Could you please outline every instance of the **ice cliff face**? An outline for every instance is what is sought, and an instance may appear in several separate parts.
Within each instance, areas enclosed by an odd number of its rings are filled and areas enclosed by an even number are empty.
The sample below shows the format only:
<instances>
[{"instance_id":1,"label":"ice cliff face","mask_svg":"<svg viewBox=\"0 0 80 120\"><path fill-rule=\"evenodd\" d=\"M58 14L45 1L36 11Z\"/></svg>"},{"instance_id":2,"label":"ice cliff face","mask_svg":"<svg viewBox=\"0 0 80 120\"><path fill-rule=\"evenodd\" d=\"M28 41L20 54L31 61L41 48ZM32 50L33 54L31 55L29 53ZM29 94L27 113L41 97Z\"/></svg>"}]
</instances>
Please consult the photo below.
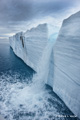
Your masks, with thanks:
<instances>
[{"instance_id":1,"label":"ice cliff face","mask_svg":"<svg viewBox=\"0 0 80 120\"><path fill-rule=\"evenodd\" d=\"M14 53L23 60L23 61L37 72L39 68L38 69L39 65L37 64L39 64L41 57L45 47L46 47L46 46L48 39L48 33L47 24L45 24L41 25L37 26L39 27L33 28L29 30L25 33L23 33L21 32L16 34L15 36L11 37L10 38L10 44L13 49Z\"/></svg>"},{"instance_id":2,"label":"ice cliff face","mask_svg":"<svg viewBox=\"0 0 80 120\"><path fill-rule=\"evenodd\" d=\"M53 89L61 98L66 104L73 112L74 113L80 118L80 12L77 13L71 16L67 19L64 20L62 26L60 30L60 32L55 45L53 49L54 63L54 70L53 85Z\"/></svg>"},{"instance_id":3,"label":"ice cliff face","mask_svg":"<svg viewBox=\"0 0 80 120\"><path fill-rule=\"evenodd\" d=\"M55 41L56 37L54 33L50 35L49 27L47 24L43 24L29 30L25 33L17 33L15 36L11 37L10 38L10 45L12 48L15 54L23 60L23 61L37 72L37 79L38 79L43 82L48 84L52 87L54 92L59 96L72 111L72 112L80 118L80 92L80 67L80 24L80 12L79 12L68 18L69 19L64 20L57 39L55 44Z\"/></svg>"}]
</instances>

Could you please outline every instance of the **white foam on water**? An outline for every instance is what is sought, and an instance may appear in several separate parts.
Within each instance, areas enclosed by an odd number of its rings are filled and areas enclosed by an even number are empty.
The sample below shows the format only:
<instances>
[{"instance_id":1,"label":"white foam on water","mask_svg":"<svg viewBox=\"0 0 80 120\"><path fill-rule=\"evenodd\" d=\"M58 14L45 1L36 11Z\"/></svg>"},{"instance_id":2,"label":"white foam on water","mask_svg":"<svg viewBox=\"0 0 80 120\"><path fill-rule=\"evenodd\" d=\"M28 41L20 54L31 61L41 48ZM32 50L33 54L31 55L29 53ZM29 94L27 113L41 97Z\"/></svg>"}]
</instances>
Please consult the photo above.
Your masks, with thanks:
<instances>
[{"instance_id":1,"label":"white foam on water","mask_svg":"<svg viewBox=\"0 0 80 120\"><path fill-rule=\"evenodd\" d=\"M29 84L17 82L15 83L11 83L9 82L11 78L11 76L6 77L5 75L4 75L0 77L0 86L1 84L0 89L0 111L1 109L0 113L4 116L6 120L24 120L28 119L26 120L32 119L36 120L37 119L42 119L49 118L50 115L55 116L56 112L58 114L60 113L58 113L56 108L50 105L49 106L48 98L50 98L49 91L48 92L45 88L44 90L42 89L38 89L38 86L33 83ZM52 98L56 101L58 99L54 98ZM8 79L7 80L7 81L4 80ZM35 85L35 90L34 88ZM14 81L14 78L13 79Z\"/></svg>"}]
</instances>

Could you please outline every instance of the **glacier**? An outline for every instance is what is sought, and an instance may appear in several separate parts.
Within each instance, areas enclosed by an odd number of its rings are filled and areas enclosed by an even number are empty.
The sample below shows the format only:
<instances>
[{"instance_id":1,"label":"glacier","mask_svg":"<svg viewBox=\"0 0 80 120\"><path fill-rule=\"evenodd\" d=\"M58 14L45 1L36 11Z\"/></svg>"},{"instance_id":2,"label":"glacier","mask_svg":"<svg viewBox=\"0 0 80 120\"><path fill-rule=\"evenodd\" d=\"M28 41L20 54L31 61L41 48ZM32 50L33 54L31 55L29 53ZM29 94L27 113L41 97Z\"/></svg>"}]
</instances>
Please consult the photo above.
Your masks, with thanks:
<instances>
[{"instance_id":1,"label":"glacier","mask_svg":"<svg viewBox=\"0 0 80 120\"><path fill-rule=\"evenodd\" d=\"M57 33L52 33L51 30L51 26L45 23L46 24L41 24L36 27L26 31L27 32L20 32L13 36L9 38L10 44L15 54L19 57L28 65L34 70L35 70L37 74L34 75L33 80L33 81L37 82L37 85L40 86L40 84L46 84L50 85L53 89L53 90L64 102L70 109L74 114L80 118L80 79L80 54L80 12L77 13L72 15L68 18L63 21L63 22L57 38Z\"/></svg>"}]
</instances>

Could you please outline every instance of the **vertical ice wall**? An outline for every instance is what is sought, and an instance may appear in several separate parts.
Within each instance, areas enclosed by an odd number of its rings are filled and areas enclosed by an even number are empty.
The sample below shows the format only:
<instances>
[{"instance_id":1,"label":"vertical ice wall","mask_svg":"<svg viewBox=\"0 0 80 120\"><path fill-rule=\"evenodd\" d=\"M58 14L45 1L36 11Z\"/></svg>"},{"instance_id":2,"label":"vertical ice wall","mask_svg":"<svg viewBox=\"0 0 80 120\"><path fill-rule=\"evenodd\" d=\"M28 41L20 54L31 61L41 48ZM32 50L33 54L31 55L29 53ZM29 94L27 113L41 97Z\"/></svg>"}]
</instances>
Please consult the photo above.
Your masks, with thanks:
<instances>
[{"instance_id":1,"label":"vertical ice wall","mask_svg":"<svg viewBox=\"0 0 80 120\"><path fill-rule=\"evenodd\" d=\"M39 65L42 54L47 44L48 40L48 31L47 24L41 24L39 25L35 28L33 28L29 30L25 33L19 32L21 33L18 33L15 35L11 37L10 38L10 45L12 48L15 54L23 60L23 61L37 72L40 66Z\"/></svg>"},{"instance_id":2,"label":"vertical ice wall","mask_svg":"<svg viewBox=\"0 0 80 120\"><path fill-rule=\"evenodd\" d=\"M76 115L80 118L80 12L77 13L71 16L67 19L64 20L62 26L57 40L55 45L53 49L53 54L54 58L53 63L54 61L54 69L53 86L53 91L55 91L66 104L73 112Z\"/></svg>"}]
</instances>

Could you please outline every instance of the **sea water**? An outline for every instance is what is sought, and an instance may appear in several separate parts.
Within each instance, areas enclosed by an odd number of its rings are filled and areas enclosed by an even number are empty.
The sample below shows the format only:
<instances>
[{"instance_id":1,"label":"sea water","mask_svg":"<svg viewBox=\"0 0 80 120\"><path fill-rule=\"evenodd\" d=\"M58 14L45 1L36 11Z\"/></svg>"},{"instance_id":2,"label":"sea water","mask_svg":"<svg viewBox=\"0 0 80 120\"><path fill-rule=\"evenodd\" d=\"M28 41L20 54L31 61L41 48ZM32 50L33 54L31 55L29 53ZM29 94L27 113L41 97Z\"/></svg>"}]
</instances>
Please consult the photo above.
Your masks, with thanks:
<instances>
[{"instance_id":1,"label":"sea water","mask_svg":"<svg viewBox=\"0 0 80 120\"><path fill-rule=\"evenodd\" d=\"M68 109L61 99L56 95L48 85L45 85L43 81L42 82L42 83L40 82L42 78L41 77L39 82L36 82L36 80L33 81L33 78L39 80L39 78L33 76L36 76L36 72L33 70L28 66L20 59L15 55L9 45L10 44L0 44L0 113L5 119L6 120L77 120L77 118L75 117L70 117L71 115L74 116L72 112ZM43 78L46 79L46 77ZM42 72L41 73L43 76ZM43 84L43 88L42 86ZM46 58L46 55L45 56ZM41 72L41 69L40 70Z\"/></svg>"}]
</instances>

